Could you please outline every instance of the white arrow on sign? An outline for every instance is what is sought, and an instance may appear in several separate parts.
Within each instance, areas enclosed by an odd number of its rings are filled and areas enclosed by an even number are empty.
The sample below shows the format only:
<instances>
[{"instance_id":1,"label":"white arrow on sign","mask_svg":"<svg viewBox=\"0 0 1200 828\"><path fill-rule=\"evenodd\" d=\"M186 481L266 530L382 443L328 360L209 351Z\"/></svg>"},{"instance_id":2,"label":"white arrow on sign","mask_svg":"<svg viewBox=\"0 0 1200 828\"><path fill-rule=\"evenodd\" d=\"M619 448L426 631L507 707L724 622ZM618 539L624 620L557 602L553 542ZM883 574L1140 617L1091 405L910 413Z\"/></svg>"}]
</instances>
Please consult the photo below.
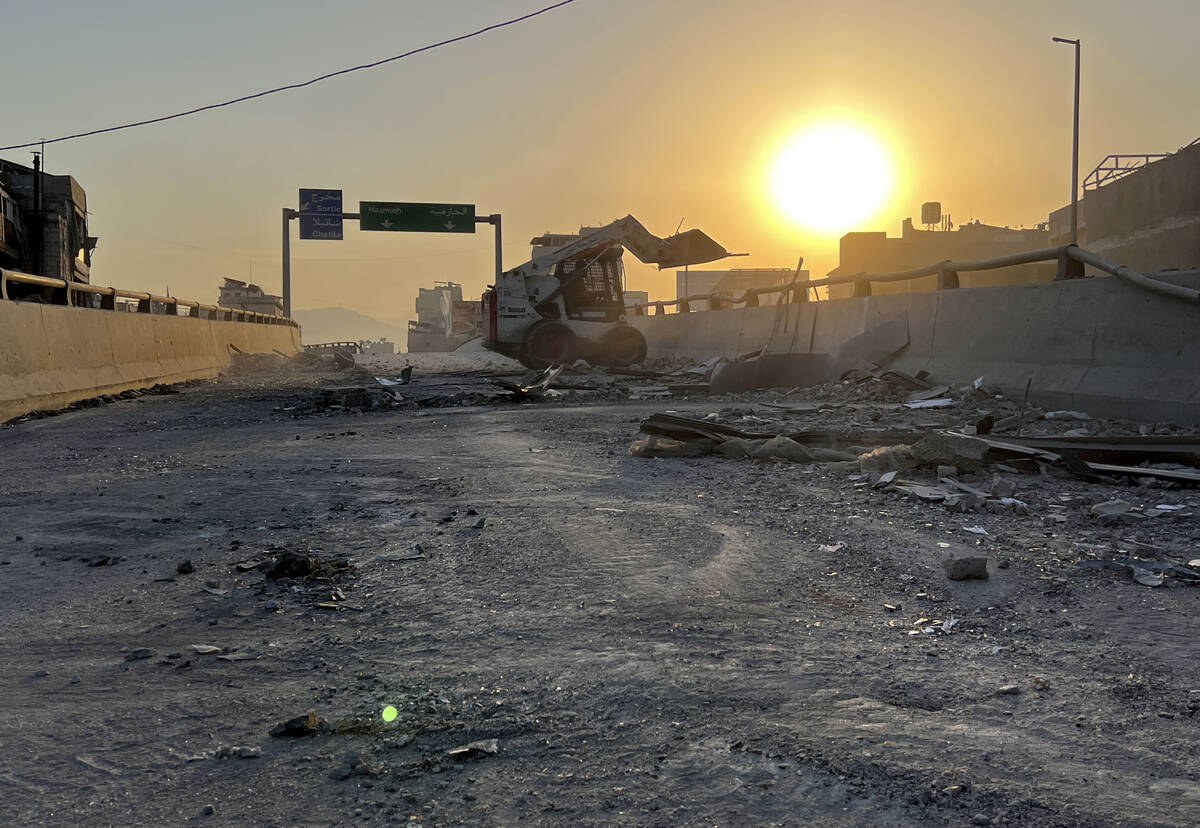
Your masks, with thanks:
<instances>
[{"instance_id":1,"label":"white arrow on sign","mask_svg":"<svg viewBox=\"0 0 1200 828\"><path fill-rule=\"evenodd\" d=\"M454 222L447 221L444 226L449 232L449 230L453 230L456 226Z\"/></svg>"},{"instance_id":2,"label":"white arrow on sign","mask_svg":"<svg viewBox=\"0 0 1200 828\"><path fill-rule=\"evenodd\" d=\"M386 219L381 222L381 226L389 230L392 225L391 221Z\"/></svg>"}]
</instances>

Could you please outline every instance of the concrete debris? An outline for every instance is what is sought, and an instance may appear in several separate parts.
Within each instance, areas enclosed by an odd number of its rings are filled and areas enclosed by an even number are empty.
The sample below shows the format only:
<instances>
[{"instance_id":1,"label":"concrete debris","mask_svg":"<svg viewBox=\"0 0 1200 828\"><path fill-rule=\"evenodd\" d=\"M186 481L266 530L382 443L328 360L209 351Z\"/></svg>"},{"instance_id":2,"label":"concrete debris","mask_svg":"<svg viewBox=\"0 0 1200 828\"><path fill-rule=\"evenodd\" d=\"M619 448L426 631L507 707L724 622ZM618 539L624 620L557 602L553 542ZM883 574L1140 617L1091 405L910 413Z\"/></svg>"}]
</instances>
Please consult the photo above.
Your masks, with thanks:
<instances>
[{"instance_id":1,"label":"concrete debris","mask_svg":"<svg viewBox=\"0 0 1200 828\"><path fill-rule=\"evenodd\" d=\"M985 579L989 578L988 561L987 556L969 555L952 555L943 559L943 565L948 579L953 580Z\"/></svg>"},{"instance_id":2,"label":"concrete debris","mask_svg":"<svg viewBox=\"0 0 1200 828\"><path fill-rule=\"evenodd\" d=\"M630 456L648 458L670 458L703 457L710 453L714 444L701 441L694 441L684 442L656 435L652 435L632 443L628 451Z\"/></svg>"},{"instance_id":3,"label":"concrete debris","mask_svg":"<svg viewBox=\"0 0 1200 828\"><path fill-rule=\"evenodd\" d=\"M1133 508L1132 504L1122 500L1110 500L1093 505L1090 510L1093 515L1100 517L1117 517L1129 513Z\"/></svg>"},{"instance_id":4,"label":"concrete debris","mask_svg":"<svg viewBox=\"0 0 1200 828\"><path fill-rule=\"evenodd\" d=\"M490 380L493 384L510 391L514 400L520 400L544 396L554 381L564 371L564 365L551 365L539 371L532 371L526 374L515 384L495 377Z\"/></svg>"},{"instance_id":5,"label":"concrete debris","mask_svg":"<svg viewBox=\"0 0 1200 828\"><path fill-rule=\"evenodd\" d=\"M948 408L956 405L955 401L950 398L936 398L934 399L921 400L905 402L904 407L911 409L919 409Z\"/></svg>"},{"instance_id":6,"label":"concrete debris","mask_svg":"<svg viewBox=\"0 0 1200 828\"><path fill-rule=\"evenodd\" d=\"M991 487L991 495L998 498L1012 498L1015 494L1017 488L1015 482L999 477L995 477L992 482Z\"/></svg>"},{"instance_id":7,"label":"concrete debris","mask_svg":"<svg viewBox=\"0 0 1200 828\"><path fill-rule=\"evenodd\" d=\"M1052 420L1076 420L1087 421L1093 419L1087 414L1082 412L1066 410L1061 410L1057 411L1051 411L1047 412L1043 415L1045 419Z\"/></svg>"},{"instance_id":8,"label":"concrete debris","mask_svg":"<svg viewBox=\"0 0 1200 828\"><path fill-rule=\"evenodd\" d=\"M195 570L193 563L189 560L183 560L177 565L176 570L177 574L192 574Z\"/></svg>"},{"instance_id":9,"label":"concrete debris","mask_svg":"<svg viewBox=\"0 0 1200 828\"><path fill-rule=\"evenodd\" d=\"M446 751L446 755L450 758L460 760L467 758L479 757L498 754L500 750L498 739L493 738L475 741Z\"/></svg>"},{"instance_id":10,"label":"concrete debris","mask_svg":"<svg viewBox=\"0 0 1200 828\"><path fill-rule=\"evenodd\" d=\"M291 738L315 735L323 722L314 712L311 711L303 715L286 720L273 727L269 732L272 737L281 738Z\"/></svg>"},{"instance_id":11,"label":"concrete debris","mask_svg":"<svg viewBox=\"0 0 1200 828\"><path fill-rule=\"evenodd\" d=\"M907 445L877 447L862 455L858 459L860 469L864 472L882 473L908 470L916 467L918 463L912 452L912 447Z\"/></svg>"},{"instance_id":12,"label":"concrete debris","mask_svg":"<svg viewBox=\"0 0 1200 828\"><path fill-rule=\"evenodd\" d=\"M1078 562L1076 566L1081 569L1110 570L1127 572L1136 582L1146 586L1156 587L1164 585L1166 575L1173 575L1190 584L1200 584L1200 570L1195 569L1168 562L1137 559L1123 559L1121 560L1087 560Z\"/></svg>"},{"instance_id":13,"label":"concrete debris","mask_svg":"<svg viewBox=\"0 0 1200 828\"><path fill-rule=\"evenodd\" d=\"M912 455L919 465L934 467L941 465L953 465L960 469L976 472L982 469L989 447L986 442L978 438L951 432L935 432L916 442L912 447Z\"/></svg>"},{"instance_id":14,"label":"concrete debris","mask_svg":"<svg viewBox=\"0 0 1200 828\"><path fill-rule=\"evenodd\" d=\"M346 754L341 764L332 769L328 775L334 780L344 780L352 776L368 776L377 775L383 771L381 766L373 765L364 760L360 752L354 751Z\"/></svg>"},{"instance_id":15,"label":"concrete debris","mask_svg":"<svg viewBox=\"0 0 1200 828\"><path fill-rule=\"evenodd\" d=\"M807 387L826 381L830 371L830 361L828 355L803 353L769 354L763 353L750 358L717 364L712 372L711 393L720 394L743 392L755 389Z\"/></svg>"}]
</instances>

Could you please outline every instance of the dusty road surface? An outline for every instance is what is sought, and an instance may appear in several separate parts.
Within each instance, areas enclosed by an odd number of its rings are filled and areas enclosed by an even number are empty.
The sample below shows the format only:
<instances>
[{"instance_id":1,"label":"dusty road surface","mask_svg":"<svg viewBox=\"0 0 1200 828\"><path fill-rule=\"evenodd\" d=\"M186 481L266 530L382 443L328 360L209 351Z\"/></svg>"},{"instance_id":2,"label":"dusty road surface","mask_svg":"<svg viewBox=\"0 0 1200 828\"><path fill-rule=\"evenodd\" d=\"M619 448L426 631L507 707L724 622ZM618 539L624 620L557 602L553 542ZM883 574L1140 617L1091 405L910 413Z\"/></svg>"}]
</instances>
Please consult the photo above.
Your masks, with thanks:
<instances>
[{"instance_id":1,"label":"dusty road surface","mask_svg":"<svg viewBox=\"0 0 1200 828\"><path fill-rule=\"evenodd\" d=\"M609 399L351 412L308 405L338 379L288 376L212 383L0 428L0 824L228 825L449 824L1194 826L1199 823L1200 589L1175 581L1150 589L1117 572L1075 570L1080 555L1167 543L1165 555L1186 561L1198 534L1189 517L1148 528L1043 521L1054 497L1195 502L1195 490L1153 491L1057 481L1019 482L1029 512L963 514L858 484L844 471L800 463L630 457L626 452L644 416L667 408L701 417L730 405L714 400L618 402ZM947 581L939 560L948 547L978 549L993 559L989 580Z\"/></svg>"}]
</instances>

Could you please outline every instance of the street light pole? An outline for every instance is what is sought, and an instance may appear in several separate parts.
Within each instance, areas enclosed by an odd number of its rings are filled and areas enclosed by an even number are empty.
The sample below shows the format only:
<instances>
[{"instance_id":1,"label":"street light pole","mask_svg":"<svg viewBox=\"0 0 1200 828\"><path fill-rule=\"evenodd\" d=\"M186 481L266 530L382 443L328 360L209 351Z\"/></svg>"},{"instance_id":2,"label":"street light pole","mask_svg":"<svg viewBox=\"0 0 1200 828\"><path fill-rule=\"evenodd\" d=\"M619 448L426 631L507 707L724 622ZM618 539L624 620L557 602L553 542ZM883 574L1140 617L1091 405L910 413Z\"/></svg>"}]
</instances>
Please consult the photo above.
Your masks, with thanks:
<instances>
[{"instance_id":1,"label":"street light pole","mask_svg":"<svg viewBox=\"0 0 1200 828\"><path fill-rule=\"evenodd\" d=\"M1078 197L1079 187L1078 183L1079 163L1079 111L1080 89L1080 39L1072 39L1053 37L1053 42L1069 44L1075 47L1074 109L1073 128L1071 222L1071 245L1078 245Z\"/></svg>"}]
</instances>

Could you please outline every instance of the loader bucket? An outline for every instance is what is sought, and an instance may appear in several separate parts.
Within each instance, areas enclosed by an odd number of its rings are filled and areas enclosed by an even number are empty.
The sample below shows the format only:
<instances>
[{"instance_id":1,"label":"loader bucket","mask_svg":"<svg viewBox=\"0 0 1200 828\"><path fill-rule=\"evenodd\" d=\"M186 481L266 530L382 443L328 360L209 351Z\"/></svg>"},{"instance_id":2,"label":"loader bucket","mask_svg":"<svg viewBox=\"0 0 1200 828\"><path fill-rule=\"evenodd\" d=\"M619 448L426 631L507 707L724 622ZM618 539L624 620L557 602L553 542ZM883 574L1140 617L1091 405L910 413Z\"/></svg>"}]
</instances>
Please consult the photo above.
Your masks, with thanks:
<instances>
[{"instance_id":1,"label":"loader bucket","mask_svg":"<svg viewBox=\"0 0 1200 828\"><path fill-rule=\"evenodd\" d=\"M644 263L657 265L661 269L706 263L730 256L727 250L699 229L692 229L663 239L653 235L631 216L624 219L632 225L620 243Z\"/></svg>"}]
</instances>

